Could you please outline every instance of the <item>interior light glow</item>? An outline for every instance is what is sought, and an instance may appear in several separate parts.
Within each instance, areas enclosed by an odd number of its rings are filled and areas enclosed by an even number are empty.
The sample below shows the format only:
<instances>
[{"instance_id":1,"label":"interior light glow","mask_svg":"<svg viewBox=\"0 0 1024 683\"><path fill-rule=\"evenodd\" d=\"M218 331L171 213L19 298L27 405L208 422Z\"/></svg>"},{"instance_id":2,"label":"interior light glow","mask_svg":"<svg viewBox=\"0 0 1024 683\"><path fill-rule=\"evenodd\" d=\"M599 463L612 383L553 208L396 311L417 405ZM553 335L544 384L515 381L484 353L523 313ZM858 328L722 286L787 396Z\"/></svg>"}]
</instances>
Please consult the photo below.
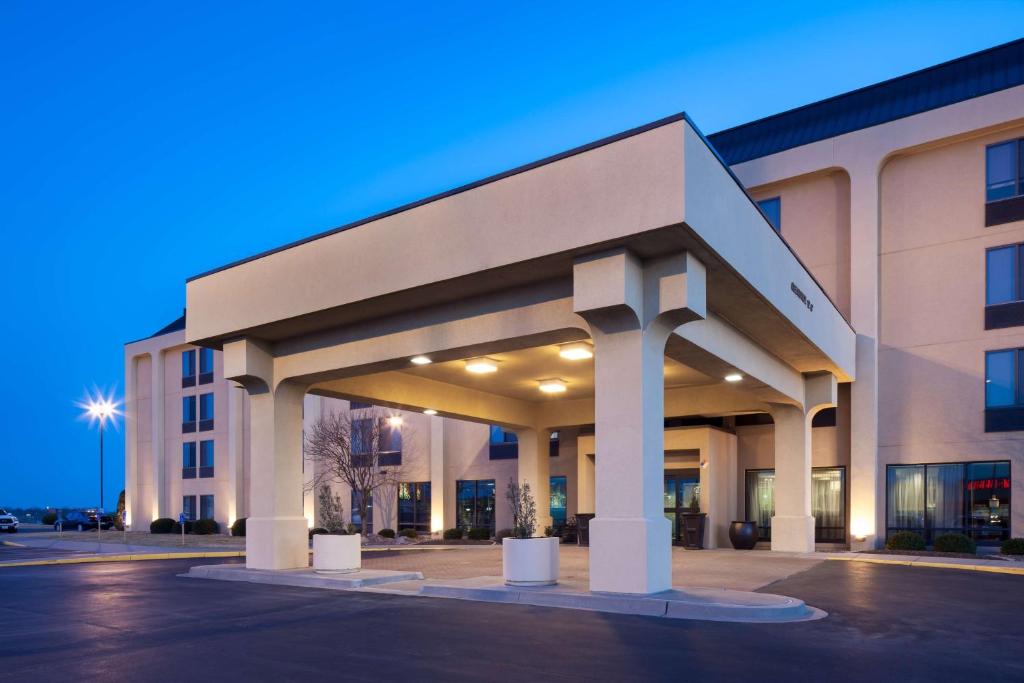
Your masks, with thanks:
<instances>
[{"instance_id":1,"label":"interior light glow","mask_svg":"<svg viewBox=\"0 0 1024 683\"><path fill-rule=\"evenodd\" d=\"M388 423L391 427L395 428L403 426L403 418L398 415L393 415L388 418Z\"/></svg>"},{"instance_id":2,"label":"interior light glow","mask_svg":"<svg viewBox=\"0 0 1024 683\"><path fill-rule=\"evenodd\" d=\"M564 380L558 379L547 379L538 382L538 387L541 392L549 394L555 394L567 392L567 384Z\"/></svg>"},{"instance_id":3,"label":"interior light glow","mask_svg":"<svg viewBox=\"0 0 1024 683\"><path fill-rule=\"evenodd\" d=\"M738 373L730 373L724 377L725 381L732 383L738 382L743 379L743 375Z\"/></svg>"},{"instance_id":4,"label":"interior light glow","mask_svg":"<svg viewBox=\"0 0 1024 683\"><path fill-rule=\"evenodd\" d=\"M437 415L437 410L433 409L426 409L422 412L425 414L431 416Z\"/></svg>"},{"instance_id":5,"label":"interior light glow","mask_svg":"<svg viewBox=\"0 0 1024 683\"><path fill-rule=\"evenodd\" d=\"M422 355L411 357L410 362L416 365L426 365L432 363L431 359L427 357Z\"/></svg>"},{"instance_id":6,"label":"interior light glow","mask_svg":"<svg viewBox=\"0 0 1024 683\"><path fill-rule=\"evenodd\" d=\"M593 358L593 349L591 345L585 342L574 342L560 346L559 350L559 354L563 359L572 360L583 360Z\"/></svg>"},{"instance_id":7,"label":"interior light glow","mask_svg":"<svg viewBox=\"0 0 1024 683\"><path fill-rule=\"evenodd\" d=\"M498 368L497 362L487 358L476 358L465 361L465 369L469 372L476 374L488 374L496 372Z\"/></svg>"}]
</instances>

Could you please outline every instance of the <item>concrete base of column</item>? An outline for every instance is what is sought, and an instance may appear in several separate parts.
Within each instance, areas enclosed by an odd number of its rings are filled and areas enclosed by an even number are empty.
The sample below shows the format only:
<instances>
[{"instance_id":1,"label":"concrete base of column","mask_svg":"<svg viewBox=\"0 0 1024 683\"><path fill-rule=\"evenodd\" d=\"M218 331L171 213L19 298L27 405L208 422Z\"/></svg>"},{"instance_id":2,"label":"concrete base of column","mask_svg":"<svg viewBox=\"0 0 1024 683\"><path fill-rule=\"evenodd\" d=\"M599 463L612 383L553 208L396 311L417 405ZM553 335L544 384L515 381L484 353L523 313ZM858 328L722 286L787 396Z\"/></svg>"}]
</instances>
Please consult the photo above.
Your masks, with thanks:
<instances>
[{"instance_id":1,"label":"concrete base of column","mask_svg":"<svg viewBox=\"0 0 1024 683\"><path fill-rule=\"evenodd\" d=\"M308 522L304 516L294 517L248 518L246 522L246 567L252 569L284 569L305 568L309 566Z\"/></svg>"},{"instance_id":2,"label":"concrete base of column","mask_svg":"<svg viewBox=\"0 0 1024 683\"><path fill-rule=\"evenodd\" d=\"M667 518L662 517L654 519L642 518L637 519L595 518L590 522L589 533L590 538L589 571L591 591L632 594L648 594L669 590L672 584L671 567L671 524Z\"/></svg>"},{"instance_id":3,"label":"concrete base of column","mask_svg":"<svg viewBox=\"0 0 1024 683\"><path fill-rule=\"evenodd\" d=\"M771 523L771 551L796 552L815 552L815 521L813 516L773 516Z\"/></svg>"}]
</instances>

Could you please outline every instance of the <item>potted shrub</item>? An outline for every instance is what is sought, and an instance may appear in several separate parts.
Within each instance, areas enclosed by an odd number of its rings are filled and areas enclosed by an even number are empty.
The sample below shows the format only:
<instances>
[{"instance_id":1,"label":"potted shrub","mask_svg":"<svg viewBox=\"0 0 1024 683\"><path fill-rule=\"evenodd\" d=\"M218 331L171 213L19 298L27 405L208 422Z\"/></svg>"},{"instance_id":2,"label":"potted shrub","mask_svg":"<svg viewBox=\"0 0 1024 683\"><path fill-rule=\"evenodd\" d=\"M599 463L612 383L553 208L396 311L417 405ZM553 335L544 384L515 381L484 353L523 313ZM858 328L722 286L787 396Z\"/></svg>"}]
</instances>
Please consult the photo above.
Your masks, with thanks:
<instances>
[{"instance_id":1,"label":"potted shrub","mask_svg":"<svg viewBox=\"0 0 1024 683\"><path fill-rule=\"evenodd\" d=\"M510 479L506 494L512 513L513 521L512 536L504 539L502 543L503 567L503 575L506 585L519 586L533 586L552 585L557 583L559 568L559 539L555 537L535 537L536 527L536 506L528 483L518 484Z\"/></svg>"},{"instance_id":2,"label":"potted shrub","mask_svg":"<svg viewBox=\"0 0 1024 683\"><path fill-rule=\"evenodd\" d=\"M691 501L688 511L681 514L683 530L683 547L690 549L703 549L703 545L706 522L706 513L700 512L698 499L695 495Z\"/></svg>"},{"instance_id":3,"label":"potted shrub","mask_svg":"<svg viewBox=\"0 0 1024 683\"><path fill-rule=\"evenodd\" d=\"M312 536L313 542L313 568L315 572L337 574L359 571L361 567L361 554L362 536L358 534L347 534L341 535L325 533L318 533Z\"/></svg>"},{"instance_id":4,"label":"potted shrub","mask_svg":"<svg viewBox=\"0 0 1024 683\"><path fill-rule=\"evenodd\" d=\"M759 536L757 523L752 521L733 521L730 526L729 531L729 537L734 549L741 550L750 550L755 547Z\"/></svg>"}]
</instances>

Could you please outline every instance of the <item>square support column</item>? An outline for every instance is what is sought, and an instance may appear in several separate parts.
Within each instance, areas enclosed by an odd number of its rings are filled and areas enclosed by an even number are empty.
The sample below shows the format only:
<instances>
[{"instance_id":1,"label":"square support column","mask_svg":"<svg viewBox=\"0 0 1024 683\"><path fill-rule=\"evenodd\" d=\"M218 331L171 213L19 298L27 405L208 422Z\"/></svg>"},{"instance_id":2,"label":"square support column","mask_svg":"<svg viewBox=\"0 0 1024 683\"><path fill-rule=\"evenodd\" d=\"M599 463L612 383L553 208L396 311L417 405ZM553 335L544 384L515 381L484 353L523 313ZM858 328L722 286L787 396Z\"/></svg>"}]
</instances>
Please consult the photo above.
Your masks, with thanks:
<instances>
[{"instance_id":1,"label":"square support column","mask_svg":"<svg viewBox=\"0 0 1024 683\"><path fill-rule=\"evenodd\" d=\"M521 429L515 431L518 442L517 475L520 484L525 483L529 484L536 507L537 524L536 535L542 535L545 527L552 525L550 513L550 429ZM500 483L496 495L504 497L504 488Z\"/></svg>"},{"instance_id":2,"label":"square support column","mask_svg":"<svg viewBox=\"0 0 1024 683\"><path fill-rule=\"evenodd\" d=\"M445 456L445 419L439 416L430 416L429 420L430 430L430 455L431 533L438 533L450 527L446 518L448 511L448 503L446 475L447 471Z\"/></svg>"}]
</instances>

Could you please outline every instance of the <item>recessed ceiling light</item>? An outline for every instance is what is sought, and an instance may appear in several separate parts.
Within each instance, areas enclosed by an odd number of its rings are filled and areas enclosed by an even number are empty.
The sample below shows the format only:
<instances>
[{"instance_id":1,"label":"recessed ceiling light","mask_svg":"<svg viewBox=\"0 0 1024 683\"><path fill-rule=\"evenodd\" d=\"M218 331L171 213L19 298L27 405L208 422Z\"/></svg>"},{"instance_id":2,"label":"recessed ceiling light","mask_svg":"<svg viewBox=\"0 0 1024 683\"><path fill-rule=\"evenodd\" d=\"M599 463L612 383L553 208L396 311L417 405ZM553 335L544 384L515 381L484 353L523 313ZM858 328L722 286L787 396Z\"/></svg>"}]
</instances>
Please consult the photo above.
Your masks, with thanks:
<instances>
[{"instance_id":1,"label":"recessed ceiling light","mask_svg":"<svg viewBox=\"0 0 1024 683\"><path fill-rule=\"evenodd\" d=\"M574 342L560 346L559 351L559 355L563 358L569 360L583 360L593 358L593 349L591 345L585 342Z\"/></svg>"},{"instance_id":2,"label":"recessed ceiling light","mask_svg":"<svg viewBox=\"0 0 1024 683\"><path fill-rule=\"evenodd\" d=\"M410 361L415 365L424 365L432 363L431 359L427 357L422 355L411 357Z\"/></svg>"},{"instance_id":3,"label":"recessed ceiling light","mask_svg":"<svg viewBox=\"0 0 1024 683\"><path fill-rule=\"evenodd\" d=\"M465 369L469 372L476 374L487 374L496 372L498 368L497 366L497 362L487 358L476 358L465 361Z\"/></svg>"},{"instance_id":4,"label":"recessed ceiling light","mask_svg":"<svg viewBox=\"0 0 1024 683\"><path fill-rule=\"evenodd\" d=\"M431 416L437 415L437 410L433 409L426 409L422 412L425 414Z\"/></svg>"},{"instance_id":5,"label":"recessed ceiling light","mask_svg":"<svg viewBox=\"0 0 1024 683\"><path fill-rule=\"evenodd\" d=\"M541 392L550 394L563 393L567 391L567 384L564 380L558 379L547 379L538 382L538 387Z\"/></svg>"},{"instance_id":6,"label":"recessed ceiling light","mask_svg":"<svg viewBox=\"0 0 1024 683\"><path fill-rule=\"evenodd\" d=\"M738 373L731 373L724 377L725 381L733 383L741 381L743 379L743 375Z\"/></svg>"}]
</instances>

